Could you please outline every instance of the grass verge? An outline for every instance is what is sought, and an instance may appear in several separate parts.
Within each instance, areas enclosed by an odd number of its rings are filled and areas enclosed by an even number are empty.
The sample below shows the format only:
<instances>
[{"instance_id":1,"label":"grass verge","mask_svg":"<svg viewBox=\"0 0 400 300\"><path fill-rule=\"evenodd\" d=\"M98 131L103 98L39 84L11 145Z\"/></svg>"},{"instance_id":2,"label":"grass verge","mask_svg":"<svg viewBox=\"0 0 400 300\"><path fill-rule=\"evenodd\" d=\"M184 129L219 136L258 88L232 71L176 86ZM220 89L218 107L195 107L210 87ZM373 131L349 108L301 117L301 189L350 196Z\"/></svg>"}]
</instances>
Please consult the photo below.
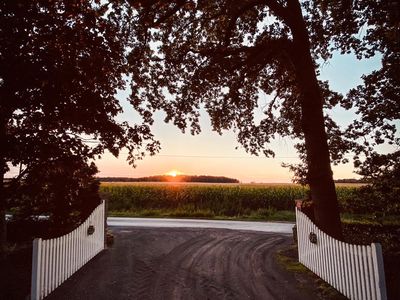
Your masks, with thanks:
<instances>
[{"instance_id":1,"label":"grass verge","mask_svg":"<svg viewBox=\"0 0 400 300\"><path fill-rule=\"evenodd\" d=\"M317 295L318 298L323 299L331 300L348 299L340 293L335 289L304 266L298 262L297 246L292 245L287 248L279 251L276 255L276 260L280 266L289 272L293 273L299 288L300 289L305 289L309 290L312 294Z\"/></svg>"}]
</instances>

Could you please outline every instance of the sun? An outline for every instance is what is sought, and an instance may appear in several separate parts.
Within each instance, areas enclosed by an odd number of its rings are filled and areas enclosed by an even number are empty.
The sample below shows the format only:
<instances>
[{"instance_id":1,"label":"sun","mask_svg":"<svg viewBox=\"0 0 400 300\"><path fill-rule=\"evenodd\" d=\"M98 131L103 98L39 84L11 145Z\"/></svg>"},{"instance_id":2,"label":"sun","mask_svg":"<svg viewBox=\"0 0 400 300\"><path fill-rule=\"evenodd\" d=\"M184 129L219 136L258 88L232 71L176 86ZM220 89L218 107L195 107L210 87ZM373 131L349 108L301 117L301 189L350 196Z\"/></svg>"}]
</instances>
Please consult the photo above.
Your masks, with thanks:
<instances>
[{"instance_id":1,"label":"sun","mask_svg":"<svg viewBox=\"0 0 400 300\"><path fill-rule=\"evenodd\" d=\"M177 172L175 171L171 171L167 174L170 176L175 177L177 176Z\"/></svg>"},{"instance_id":2,"label":"sun","mask_svg":"<svg viewBox=\"0 0 400 300\"><path fill-rule=\"evenodd\" d=\"M177 177L175 176L180 175L183 173L179 171L174 169L175 170L172 170L164 174L172 177Z\"/></svg>"}]
</instances>

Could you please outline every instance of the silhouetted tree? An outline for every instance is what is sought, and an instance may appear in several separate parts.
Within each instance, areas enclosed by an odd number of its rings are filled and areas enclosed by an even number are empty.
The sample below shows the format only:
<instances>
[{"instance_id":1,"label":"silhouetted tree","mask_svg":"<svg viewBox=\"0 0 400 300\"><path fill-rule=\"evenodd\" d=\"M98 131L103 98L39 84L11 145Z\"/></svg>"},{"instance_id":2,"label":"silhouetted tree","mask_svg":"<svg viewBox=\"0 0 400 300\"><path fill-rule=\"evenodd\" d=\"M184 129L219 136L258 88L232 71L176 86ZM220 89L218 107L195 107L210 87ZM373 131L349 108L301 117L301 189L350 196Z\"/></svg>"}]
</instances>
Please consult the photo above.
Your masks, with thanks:
<instances>
[{"instance_id":1,"label":"silhouetted tree","mask_svg":"<svg viewBox=\"0 0 400 300\"><path fill-rule=\"evenodd\" d=\"M363 186L356 191L354 198L349 200L348 206L351 208L350 212L358 214L363 214L367 213L375 215L377 217L387 215L398 215L400 212L400 151L396 151L393 153L381 155L374 153L361 165L359 173L364 176L364 180L368 181L368 185Z\"/></svg>"},{"instance_id":2,"label":"silhouetted tree","mask_svg":"<svg viewBox=\"0 0 400 300\"><path fill-rule=\"evenodd\" d=\"M158 175L154 176L142 177L137 178L123 177L108 177L98 178L99 181L106 182L172 182L198 182L219 183L240 183L237 179L221 176L217 176L201 175L200 176L194 175L177 175L176 177L172 177L169 175Z\"/></svg>"},{"instance_id":3,"label":"silhouetted tree","mask_svg":"<svg viewBox=\"0 0 400 300\"><path fill-rule=\"evenodd\" d=\"M98 192L100 182L93 177L98 171L94 163L88 164L80 158L72 157L55 160L47 160L31 168L22 181L13 181L12 184L18 184L9 188L13 193L7 206L14 211L13 218L14 222L27 220L31 220L33 215L37 216L42 215L49 216L48 223L50 227L47 232L56 236L67 233L76 227L79 223L87 218L92 211L100 202L100 197Z\"/></svg>"},{"instance_id":4,"label":"silhouetted tree","mask_svg":"<svg viewBox=\"0 0 400 300\"><path fill-rule=\"evenodd\" d=\"M127 71L124 50L128 46L123 24L126 17L131 17L119 8L118 3L104 3L100 1L80 0L54 0L32 1L14 0L16 1L1 1L0 6L0 254L3 250L5 239L5 214L6 202L12 195L11 187L16 186L15 181L25 180L32 182L34 173L38 184L41 179L52 180L44 168L51 167L53 162L67 161L72 158L83 166L107 150L116 156L124 146L129 150L128 160L130 164L144 153L139 149L143 147L150 152L158 151L158 143L154 141L148 125L131 125L126 122L118 122L116 117L122 110L115 96L118 89L125 88L124 75ZM21 166L20 174L14 178L13 182L5 184L4 176L11 165Z\"/></svg>"},{"instance_id":5,"label":"silhouetted tree","mask_svg":"<svg viewBox=\"0 0 400 300\"><path fill-rule=\"evenodd\" d=\"M152 123L152 112L159 109L166 111L166 121L171 121L183 130L190 127L192 133L199 133L199 109L204 106L211 118L213 128L220 133L224 130L235 129L240 143L254 155L262 151L267 155L274 155L267 145L276 135L287 136L303 141L296 146L304 165L292 166L310 186L316 222L324 231L335 237L341 238L341 227L337 199L330 164L348 160L343 156L346 152L355 151L357 161L361 153L370 154L375 144L385 140L393 141L395 127L390 122L399 117L398 68L398 16L393 16L393 8L398 12L398 2L374 1L321 1L275 0L215 1L207 0L191 1L177 0L168 2L160 1L129 1L135 14L132 23L133 32L132 36L133 48L129 57L132 75L132 91L131 102L148 123ZM327 83L318 80L318 62L330 59L334 50L344 54L353 51L359 59L372 56L379 53L383 55L383 69L364 78L366 84L354 90L346 97L331 91ZM355 106L362 118L344 131L327 115L327 110L339 104L347 108ZM265 118L257 124L253 115L260 93L271 95L271 99L264 107ZM362 143L359 139L375 133L374 142Z\"/></svg>"}]
</instances>

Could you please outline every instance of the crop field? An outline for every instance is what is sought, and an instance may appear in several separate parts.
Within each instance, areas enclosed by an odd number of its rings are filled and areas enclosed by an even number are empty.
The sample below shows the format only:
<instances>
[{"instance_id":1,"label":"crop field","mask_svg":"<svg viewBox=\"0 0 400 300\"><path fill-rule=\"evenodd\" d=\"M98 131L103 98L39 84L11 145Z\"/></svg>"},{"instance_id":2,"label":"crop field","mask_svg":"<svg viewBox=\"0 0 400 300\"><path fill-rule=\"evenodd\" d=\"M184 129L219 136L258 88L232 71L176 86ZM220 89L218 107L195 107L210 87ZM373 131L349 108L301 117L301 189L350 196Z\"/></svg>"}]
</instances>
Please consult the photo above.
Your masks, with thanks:
<instances>
[{"instance_id":1,"label":"crop field","mask_svg":"<svg viewBox=\"0 0 400 300\"><path fill-rule=\"evenodd\" d=\"M103 197L109 201L109 211L112 216L148 216L173 217L231 218L277 220L288 221L294 219L294 200L306 198L308 189L296 184L221 184L196 183L101 183L100 191ZM337 189L339 201L344 204L350 198L357 186L352 185L348 186L341 184Z\"/></svg>"}]
</instances>

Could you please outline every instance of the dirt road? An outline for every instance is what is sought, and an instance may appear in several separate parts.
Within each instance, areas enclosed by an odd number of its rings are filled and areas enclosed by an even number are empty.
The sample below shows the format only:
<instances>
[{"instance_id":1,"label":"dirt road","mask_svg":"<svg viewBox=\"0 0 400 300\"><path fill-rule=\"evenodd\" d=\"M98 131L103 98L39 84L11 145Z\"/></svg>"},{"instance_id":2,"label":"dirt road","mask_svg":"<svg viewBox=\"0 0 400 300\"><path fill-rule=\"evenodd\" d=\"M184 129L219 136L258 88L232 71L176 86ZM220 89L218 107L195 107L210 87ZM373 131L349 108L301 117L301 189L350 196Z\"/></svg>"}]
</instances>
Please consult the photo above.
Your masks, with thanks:
<instances>
[{"instance_id":1,"label":"dirt road","mask_svg":"<svg viewBox=\"0 0 400 300\"><path fill-rule=\"evenodd\" d=\"M287 235L261 232L237 231L223 229L155 228L123 227L112 227L116 243L98 256L74 275L47 299L190 299L314 299L313 295L308 295L296 286L293 274L286 273L276 262L274 257L277 250L291 243L291 237Z\"/></svg>"},{"instance_id":2,"label":"dirt road","mask_svg":"<svg viewBox=\"0 0 400 300\"><path fill-rule=\"evenodd\" d=\"M147 218L107 217L107 225L113 227L146 227L169 228L206 228L225 229L240 230L266 232L292 234L292 229L295 224L291 222L273 222L251 221L218 220L194 219L187 219L179 218L181 219L165 218Z\"/></svg>"}]
</instances>

